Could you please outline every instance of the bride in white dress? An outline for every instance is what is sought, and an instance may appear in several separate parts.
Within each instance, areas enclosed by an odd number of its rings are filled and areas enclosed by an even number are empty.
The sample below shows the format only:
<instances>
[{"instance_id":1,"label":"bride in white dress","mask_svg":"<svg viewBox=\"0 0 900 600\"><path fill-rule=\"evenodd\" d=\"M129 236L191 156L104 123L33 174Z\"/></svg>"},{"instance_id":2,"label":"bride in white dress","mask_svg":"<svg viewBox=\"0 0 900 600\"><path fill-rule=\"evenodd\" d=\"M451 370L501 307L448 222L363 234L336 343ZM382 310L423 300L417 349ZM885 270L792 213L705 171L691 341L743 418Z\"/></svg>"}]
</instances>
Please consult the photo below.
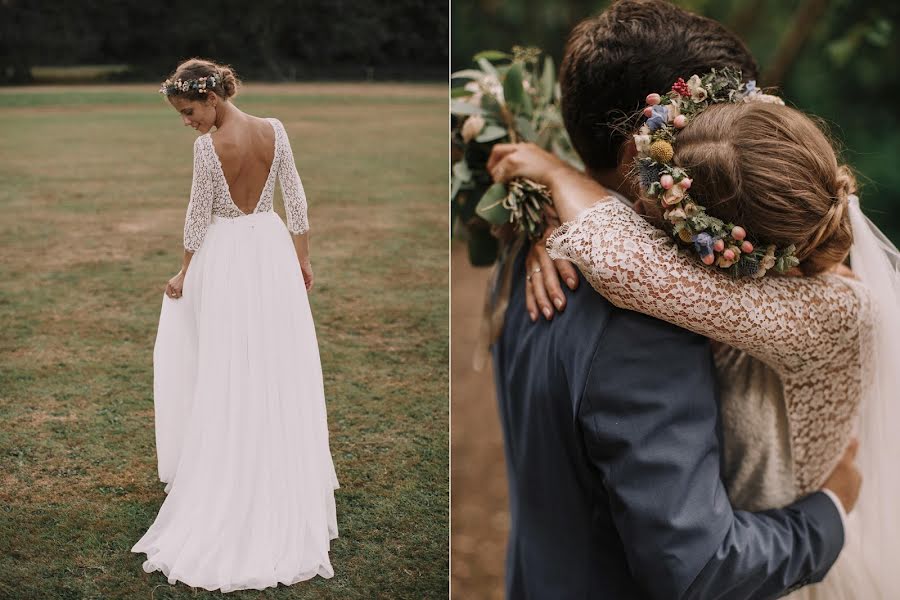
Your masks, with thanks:
<instances>
[{"instance_id":1,"label":"bride in white dress","mask_svg":"<svg viewBox=\"0 0 900 600\"><path fill-rule=\"evenodd\" d=\"M328 549L338 533L333 492L338 486L329 447L324 390L316 336L307 294L314 280L309 262L307 204L285 128L276 118L261 119L242 112L229 101L239 84L230 68L194 58L181 64L161 89L186 124L201 132L194 145L193 178L185 222L183 269L166 284L154 354L154 398L158 470L167 495L154 522L130 551L147 555L143 570L163 572L170 581L222 592L288 585L317 576L333 577ZM272 209L276 178L281 184L288 226Z\"/></svg>"},{"instance_id":2,"label":"bride in white dress","mask_svg":"<svg viewBox=\"0 0 900 600\"><path fill-rule=\"evenodd\" d=\"M900 572L894 560L900 550L900 477L896 468L900 455L897 359L900 354L900 253L861 213L852 174L839 163L829 141L809 118L766 97L762 102L719 104L679 122L650 167L674 165L691 173L684 185L659 172L639 184L647 220L591 179L532 145L496 145L489 164L496 181L525 176L549 187L562 224L545 242L550 258L573 261L592 286L615 305L665 320L720 342L713 353L720 378L724 451L723 478L735 507L754 511L780 507L819 488L854 434L859 440L858 458L863 484L857 505L846 520L844 550L823 582L794 591L790 600L887 600L900 594ZM724 228L731 233L703 238L689 229L679 246L671 226L699 214L698 205L707 206L709 215L748 227ZM781 251L794 243L799 266L770 254L744 269L743 252L750 256L755 246ZM637 156L648 156L649 135L643 131L635 136ZM849 253L857 279L840 264ZM701 219L681 226L702 229L709 224ZM739 265L742 278L728 277L725 271ZM780 263L785 276L764 272ZM673 111L662 111L661 120L673 121ZM652 93L647 102L659 106L660 96ZM530 287L543 285L542 277L534 277ZM667 210L657 208L657 192ZM647 218L670 231L660 231ZM542 271L532 263L532 276Z\"/></svg>"}]
</instances>

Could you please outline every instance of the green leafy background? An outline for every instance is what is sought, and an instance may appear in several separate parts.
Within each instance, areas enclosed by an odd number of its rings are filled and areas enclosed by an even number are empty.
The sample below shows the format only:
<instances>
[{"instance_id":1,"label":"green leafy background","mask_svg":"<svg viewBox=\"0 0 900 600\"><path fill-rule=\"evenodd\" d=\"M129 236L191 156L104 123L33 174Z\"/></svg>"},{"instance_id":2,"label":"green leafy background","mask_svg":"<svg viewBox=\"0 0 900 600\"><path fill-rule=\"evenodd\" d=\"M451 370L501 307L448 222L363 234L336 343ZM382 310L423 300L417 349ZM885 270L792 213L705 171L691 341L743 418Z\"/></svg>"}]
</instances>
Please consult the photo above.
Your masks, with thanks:
<instances>
[{"instance_id":1,"label":"green leafy background","mask_svg":"<svg viewBox=\"0 0 900 600\"><path fill-rule=\"evenodd\" d=\"M900 244L900 171L894 163L900 155L900 130L896 105L900 90L900 3L865 0L796 0L785 2L774 0L679 0L676 4L721 21L739 34L748 44L761 66L761 85L778 84L785 99L794 106L823 118L829 125L846 161L857 171L864 210L894 242ZM471 56L486 48L508 49L515 44L537 46L548 52L559 65L566 36L575 23L604 9L610 2L567 0L540 2L533 0L455 0L451 4L452 35L451 64L453 71L472 67ZM790 40L801 40L797 53L789 52Z\"/></svg>"}]
</instances>

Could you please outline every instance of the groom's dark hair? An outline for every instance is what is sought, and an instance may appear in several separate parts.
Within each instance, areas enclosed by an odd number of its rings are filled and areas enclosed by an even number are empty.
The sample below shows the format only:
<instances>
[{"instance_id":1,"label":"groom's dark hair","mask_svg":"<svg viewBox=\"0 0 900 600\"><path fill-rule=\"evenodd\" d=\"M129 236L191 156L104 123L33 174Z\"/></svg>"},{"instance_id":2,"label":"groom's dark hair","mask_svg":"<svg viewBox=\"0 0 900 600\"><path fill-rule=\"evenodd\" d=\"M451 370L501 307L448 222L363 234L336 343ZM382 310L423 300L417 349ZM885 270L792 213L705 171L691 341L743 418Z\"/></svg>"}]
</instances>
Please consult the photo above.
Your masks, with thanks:
<instances>
[{"instance_id":1,"label":"groom's dark hair","mask_svg":"<svg viewBox=\"0 0 900 600\"><path fill-rule=\"evenodd\" d=\"M687 79L692 75L727 66L740 69L745 80L756 79L758 67L750 52L739 38L717 21L688 12L663 0L620 0L601 13L578 24L569 36L560 70L561 106L564 123L575 148L588 169L599 170L618 166L620 148L631 133L628 118L636 115L650 92L666 93L679 76Z\"/></svg>"}]
</instances>

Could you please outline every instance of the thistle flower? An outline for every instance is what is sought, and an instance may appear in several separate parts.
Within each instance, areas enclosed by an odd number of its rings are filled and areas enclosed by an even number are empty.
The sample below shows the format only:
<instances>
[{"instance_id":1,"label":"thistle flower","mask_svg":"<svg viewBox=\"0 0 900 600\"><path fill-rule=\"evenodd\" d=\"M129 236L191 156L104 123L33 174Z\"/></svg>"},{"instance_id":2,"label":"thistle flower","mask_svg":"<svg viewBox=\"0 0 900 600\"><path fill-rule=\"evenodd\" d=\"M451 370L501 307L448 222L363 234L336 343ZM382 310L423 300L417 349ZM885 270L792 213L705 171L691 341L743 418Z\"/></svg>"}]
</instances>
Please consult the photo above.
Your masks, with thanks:
<instances>
[{"instance_id":1,"label":"thistle flower","mask_svg":"<svg viewBox=\"0 0 900 600\"><path fill-rule=\"evenodd\" d=\"M649 164L645 161L640 161L638 164L638 175L642 189L647 189L654 183L659 182L661 166L654 164Z\"/></svg>"},{"instance_id":2,"label":"thistle flower","mask_svg":"<svg viewBox=\"0 0 900 600\"><path fill-rule=\"evenodd\" d=\"M760 263L752 257L743 256L739 263L739 271L741 276L754 278L758 278L758 273L762 270L763 275L765 271L761 269Z\"/></svg>"},{"instance_id":3,"label":"thistle flower","mask_svg":"<svg viewBox=\"0 0 900 600\"><path fill-rule=\"evenodd\" d=\"M713 246L715 240L713 238L708 232L702 232L693 236L692 239L695 248L701 259L714 253Z\"/></svg>"}]
</instances>

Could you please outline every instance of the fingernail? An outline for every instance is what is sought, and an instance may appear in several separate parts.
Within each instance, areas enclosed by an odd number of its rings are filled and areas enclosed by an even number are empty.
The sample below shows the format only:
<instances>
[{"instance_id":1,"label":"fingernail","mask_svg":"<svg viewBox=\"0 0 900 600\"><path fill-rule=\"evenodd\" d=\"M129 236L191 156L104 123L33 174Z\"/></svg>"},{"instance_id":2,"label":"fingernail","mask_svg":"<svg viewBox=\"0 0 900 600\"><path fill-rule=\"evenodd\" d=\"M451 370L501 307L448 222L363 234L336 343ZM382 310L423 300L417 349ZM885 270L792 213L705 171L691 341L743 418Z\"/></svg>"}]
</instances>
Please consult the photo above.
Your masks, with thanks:
<instances>
[{"instance_id":1,"label":"fingernail","mask_svg":"<svg viewBox=\"0 0 900 600\"><path fill-rule=\"evenodd\" d=\"M537 316L534 312L530 312L529 315L532 322L536 321L537 317Z\"/></svg>"},{"instance_id":2,"label":"fingernail","mask_svg":"<svg viewBox=\"0 0 900 600\"><path fill-rule=\"evenodd\" d=\"M574 289L576 282L574 278L569 278L566 280L569 287Z\"/></svg>"},{"instance_id":3,"label":"fingernail","mask_svg":"<svg viewBox=\"0 0 900 600\"><path fill-rule=\"evenodd\" d=\"M555 307L556 305L557 309L561 309L563 304L563 300L560 298L555 298L554 301Z\"/></svg>"},{"instance_id":4,"label":"fingernail","mask_svg":"<svg viewBox=\"0 0 900 600\"><path fill-rule=\"evenodd\" d=\"M549 307L545 307L544 306L543 313L547 319L550 319L552 315L552 311Z\"/></svg>"}]
</instances>

